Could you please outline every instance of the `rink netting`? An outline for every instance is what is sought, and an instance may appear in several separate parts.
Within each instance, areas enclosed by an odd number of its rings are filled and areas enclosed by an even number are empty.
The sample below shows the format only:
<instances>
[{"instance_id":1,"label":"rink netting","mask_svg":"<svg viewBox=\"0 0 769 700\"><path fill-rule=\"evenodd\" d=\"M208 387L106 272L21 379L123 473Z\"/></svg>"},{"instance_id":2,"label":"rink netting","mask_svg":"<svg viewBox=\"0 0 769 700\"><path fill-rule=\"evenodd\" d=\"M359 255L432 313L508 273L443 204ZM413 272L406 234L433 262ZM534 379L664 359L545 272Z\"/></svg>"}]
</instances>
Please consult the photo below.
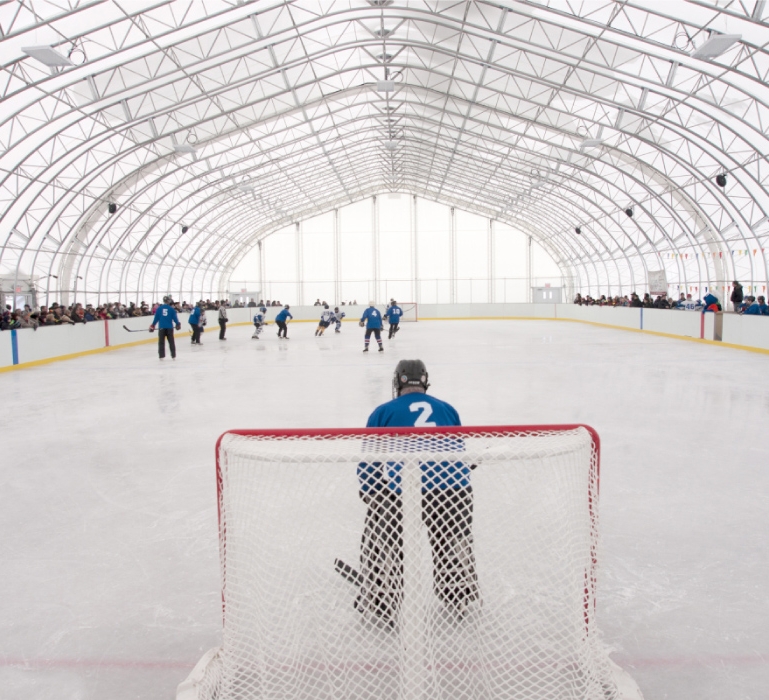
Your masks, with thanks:
<instances>
[{"instance_id":1,"label":"rink netting","mask_svg":"<svg viewBox=\"0 0 769 700\"><path fill-rule=\"evenodd\" d=\"M590 431L580 428L553 431L431 432L428 428L412 434L224 435L218 453L221 558L224 614L223 643L197 686L197 697L209 699L362 700L422 700L616 698L617 694L595 624L595 570L598 527L598 452Z\"/></svg>"}]
</instances>

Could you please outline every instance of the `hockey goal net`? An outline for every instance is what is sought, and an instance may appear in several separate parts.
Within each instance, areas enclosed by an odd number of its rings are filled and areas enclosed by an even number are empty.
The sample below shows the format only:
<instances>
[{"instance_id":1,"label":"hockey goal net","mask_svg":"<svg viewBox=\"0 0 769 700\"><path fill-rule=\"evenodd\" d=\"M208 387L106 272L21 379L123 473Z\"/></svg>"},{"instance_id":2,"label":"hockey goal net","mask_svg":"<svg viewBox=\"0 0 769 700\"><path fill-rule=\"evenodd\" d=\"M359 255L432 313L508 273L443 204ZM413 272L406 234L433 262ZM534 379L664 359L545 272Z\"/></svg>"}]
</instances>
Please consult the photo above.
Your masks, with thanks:
<instances>
[{"instance_id":1,"label":"hockey goal net","mask_svg":"<svg viewBox=\"0 0 769 700\"><path fill-rule=\"evenodd\" d=\"M403 315L400 320L401 322L412 321L418 321L418 304L414 302L401 302L397 305L399 305L403 311Z\"/></svg>"},{"instance_id":2,"label":"hockey goal net","mask_svg":"<svg viewBox=\"0 0 769 700\"><path fill-rule=\"evenodd\" d=\"M594 616L598 513L599 441L593 430L582 426L421 428L284 431L232 431L221 436L217 449L223 613L223 646L210 651L181 686L176 697L212 700L279 698L289 700L442 700L575 698L625 698L599 640Z\"/></svg>"}]
</instances>

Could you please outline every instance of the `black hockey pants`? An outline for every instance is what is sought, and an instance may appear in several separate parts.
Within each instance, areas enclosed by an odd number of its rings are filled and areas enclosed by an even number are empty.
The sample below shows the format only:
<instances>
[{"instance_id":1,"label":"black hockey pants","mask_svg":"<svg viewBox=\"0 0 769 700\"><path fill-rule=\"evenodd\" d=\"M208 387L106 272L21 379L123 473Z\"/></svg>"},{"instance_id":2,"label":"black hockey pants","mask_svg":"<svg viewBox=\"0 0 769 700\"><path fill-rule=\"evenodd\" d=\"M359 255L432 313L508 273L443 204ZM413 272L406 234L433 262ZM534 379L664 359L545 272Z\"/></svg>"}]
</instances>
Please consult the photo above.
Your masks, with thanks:
<instances>
[{"instance_id":1,"label":"black hockey pants","mask_svg":"<svg viewBox=\"0 0 769 700\"><path fill-rule=\"evenodd\" d=\"M434 593L451 611L460 612L467 604L480 598L474 557L472 529L473 509L472 489L435 489L422 495L422 521L427 528L432 555ZM392 622L397 618L403 591L403 555L402 502L399 494L384 489L376 492L360 495L368 505L361 545L361 574L365 580L356 602L356 608L362 612L370 612L385 621Z\"/></svg>"},{"instance_id":2,"label":"black hockey pants","mask_svg":"<svg viewBox=\"0 0 769 700\"><path fill-rule=\"evenodd\" d=\"M174 335L174 328L160 328L158 331L158 352L161 359L165 357L165 341L168 340L169 349L172 358L175 358L176 354L176 349Z\"/></svg>"},{"instance_id":3,"label":"black hockey pants","mask_svg":"<svg viewBox=\"0 0 769 700\"><path fill-rule=\"evenodd\" d=\"M225 339L226 327L227 321L223 319L220 319L219 322L220 329L219 338L221 340Z\"/></svg>"},{"instance_id":4,"label":"black hockey pants","mask_svg":"<svg viewBox=\"0 0 769 700\"><path fill-rule=\"evenodd\" d=\"M285 322L281 321L275 321L278 326L278 337L279 337L283 336L281 337L287 337L287 325Z\"/></svg>"}]
</instances>

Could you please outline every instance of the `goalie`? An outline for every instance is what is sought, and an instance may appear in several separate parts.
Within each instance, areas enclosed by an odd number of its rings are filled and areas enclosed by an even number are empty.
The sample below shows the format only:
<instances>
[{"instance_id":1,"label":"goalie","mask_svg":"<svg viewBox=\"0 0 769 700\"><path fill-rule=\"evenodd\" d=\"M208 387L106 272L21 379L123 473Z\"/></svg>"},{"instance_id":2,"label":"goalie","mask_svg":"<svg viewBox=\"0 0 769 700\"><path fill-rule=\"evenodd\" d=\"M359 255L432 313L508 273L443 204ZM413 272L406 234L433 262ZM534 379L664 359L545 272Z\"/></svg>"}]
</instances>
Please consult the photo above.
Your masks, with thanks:
<instances>
[{"instance_id":1,"label":"goalie","mask_svg":"<svg viewBox=\"0 0 769 700\"><path fill-rule=\"evenodd\" d=\"M446 459L440 463L432 461L421 465L422 499L422 521L427 528L432 555L434 593L450 611L461 614L470 603L479 599L472 533L473 505L469 466L456 459ZM397 619L403 589L403 539L400 465L394 462L360 462L358 467L359 493L367 508L361 545L360 591L354 606L367 617L371 615L392 626ZM449 404L426 394L429 385L426 367L421 360L403 360L398 363L393 376L393 399L374 410L367 422L367 427L401 426L406 427L460 426L460 420L456 410ZM463 449L460 440L435 436L425 438L441 451L451 452Z\"/></svg>"}]
</instances>

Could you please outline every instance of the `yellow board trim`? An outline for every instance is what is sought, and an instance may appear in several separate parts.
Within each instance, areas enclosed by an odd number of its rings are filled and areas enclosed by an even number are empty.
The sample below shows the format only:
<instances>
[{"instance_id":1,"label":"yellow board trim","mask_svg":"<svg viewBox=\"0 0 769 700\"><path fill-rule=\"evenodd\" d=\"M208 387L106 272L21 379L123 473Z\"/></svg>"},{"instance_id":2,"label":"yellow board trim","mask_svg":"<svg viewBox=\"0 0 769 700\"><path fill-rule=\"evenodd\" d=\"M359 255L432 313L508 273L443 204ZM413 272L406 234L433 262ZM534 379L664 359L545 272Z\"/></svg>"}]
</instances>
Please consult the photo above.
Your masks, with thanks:
<instances>
[{"instance_id":1,"label":"yellow board trim","mask_svg":"<svg viewBox=\"0 0 769 700\"><path fill-rule=\"evenodd\" d=\"M562 321L581 323L616 330L621 330L698 343L762 354L769 355L769 349L761 348L668 333L613 325L579 319L524 316L488 316L462 317L419 318L420 321L491 320L529 320ZM12 365L0 367L0 373L40 366L60 361L68 360L118 349L123 349L157 342L156 337L142 340L99 348ZM228 323L228 327L245 326L254 325L250 322L240 322L236 323ZM311 319L300 319L292 322L305 323L318 323ZM219 331L218 327L205 328L204 332ZM192 331L187 331L185 336L190 337ZM182 337L186 332L178 331ZM349 319L350 323L355 320Z\"/></svg>"}]
</instances>

